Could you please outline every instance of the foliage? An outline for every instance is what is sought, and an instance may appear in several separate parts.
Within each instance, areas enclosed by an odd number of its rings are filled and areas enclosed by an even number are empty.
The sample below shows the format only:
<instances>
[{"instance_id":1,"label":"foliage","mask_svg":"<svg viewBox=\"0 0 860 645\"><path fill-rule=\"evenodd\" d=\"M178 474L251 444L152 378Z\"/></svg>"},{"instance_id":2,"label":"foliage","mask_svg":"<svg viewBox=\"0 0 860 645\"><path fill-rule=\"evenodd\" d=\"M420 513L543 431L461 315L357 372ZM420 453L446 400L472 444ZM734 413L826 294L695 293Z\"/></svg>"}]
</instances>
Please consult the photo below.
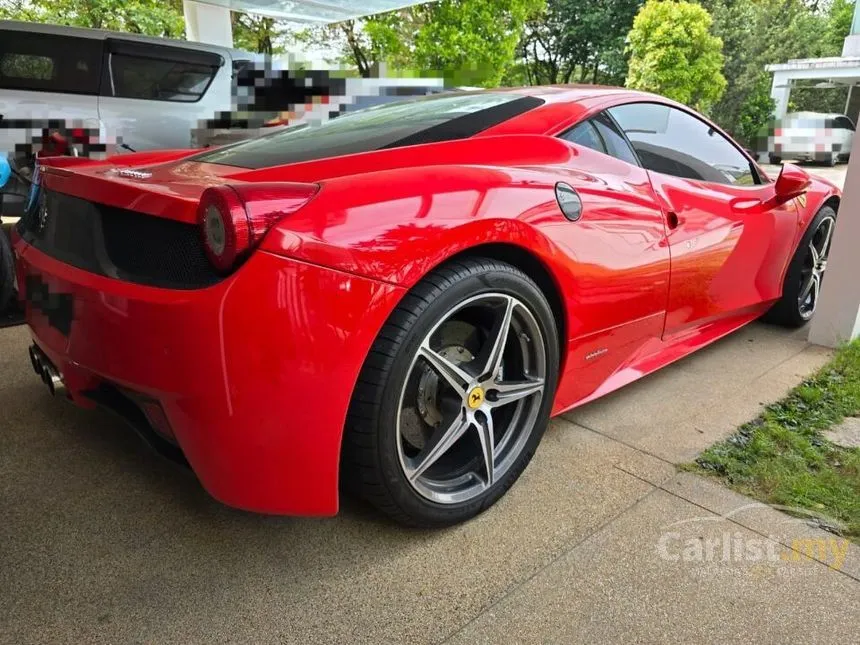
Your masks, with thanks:
<instances>
[{"instance_id":1,"label":"foliage","mask_svg":"<svg viewBox=\"0 0 860 645\"><path fill-rule=\"evenodd\" d=\"M0 18L67 25L110 30L181 39L185 37L185 27L182 0L0 0ZM275 54L283 51L283 36L288 33L282 23L271 18L233 12L231 16L235 46L241 49L268 54Z\"/></svg>"},{"instance_id":2,"label":"foliage","mask_svg":"<svg viewBox=\"0 0 860 645\"><path fill-rule=\"evenodd\" d=\"M184 38L184 19L181 0L0 0L0 17L13 19L119 31L174 38Z\"/></svg>"},{"instance_id":3,"label":"foliage","mask_svg":"<svg viewBox=\"0 0 860 645\"><path fill-rule=\"evenodd\" d=\"M755 84L741 106L734 134L740 142L752 150L764 149L760 141L761 132L772 116L775 108L775 101L770 97L771 81L770 76L764 71L759 74Z\"/></svg>"},{"instance_id":4,"label":"foliage","mask_svg":"<svg viewBox=\"0 0 860 645\"><path fill-rule=\"evenodd\" d=\"M231 12L231 18L234 47L247 51L270 55L284 52L284 46L279 42L287 30L275 19L268 17L235 12Z\"/></svg>"},{"instance_id":5,"label":"foliage","mask_svg":"<svg viewBox=\"0 0 860 645\"><path fill-rule=\"evenodd\" d=\"M827 17L827 24L825 32L826 46L828 53L825 55L831 55L836 56L840 54L846 37L850 32L854 14L855 4L855 0L832 0Z\"/></svg>"},{"instance_id":6,"label":"foliage","mask_svg":"<svg viewBox=\"0 0 860 645\"><path fill-rule=\"evenodd\" d=\"M741 140L765 124L769 117L760 111L762 87L771 77L764 67L772 63L783 63L791 59L839 55L845 37L849 31L854 5L851 0L833 0L829 2L808 2L804 0L702 0L702 4L712 13L714 19L713 32L723 40L725 61L723 73L730 82L722 98L713 108L711 115L723 127ZM790 110L841 111L844 107L847 89L822 89L800 86L793 89ZM749 120L758 115L758 127Z\"/></svg>"},{"instance_id":7,"label":"foliage","mask_svg":"<svg viewBox=\"0 0 860 645\"><path fill-rule=\"evenodd\" d=\"M626 71L625 40L643 0L548 0L546 12L529 20L520 45L519 57L523 61L521 70L529 82L537 84L568 83L572 80L623 84Z\"/></svg>"},{"instance_id":8,"label":"foliage","mask_svg":"<svg viewBox=\"0 0 860 645\"><path fill-rule=\"evenodd\" d=\"M630 57L627 85L632 88L656 92L705 112L720 98L727 84L721 71L723 66L722 40L710 33L712 17L701 5L684 1L648 0L636 17L628 37Z\"/></svg>"},{"instance_id":9,"label":"foliage","mask_svg":"<svg viewBox=\"0 0 860 645\"><path fill-rule=\"evenodd\" d=\"M695 470L721 477L732 487L763 502L807 509L817 513L823 513L841 522L844 535L860 540L860 448L849 449L837 446L824 439L821 432L838 423L845 417L860 414L860 340L841 349L830 363L799 386L783 401L768 407L758 419L741 427L736 434L705 451L696 461Z\"/></svg>"},{"instance_id":10,"label":"foliage","mask_svg":"<svg viewBox=\"0 0 860 645\"><path fill-rule=\"evenodd\" d=\"M514 62L515 52L525 21L543 9L545 0L441 0L432 3L420 5L360 20L307 30L299 36L307 44L335 45L342 53L343 61L356 67L362 76L368 77L378 72L381 64L387 64L400 72L442 76L454 84L493 86L499 84L506 71Z\"/></svg>"},{"instance_id":11,"label":"foliage","mask_svg":"<svg viewBox=\"0 0 860 645\"><path fill-rule=\"evenodd\" d=\"M507 67L513 63L516 48L526 21L544 8L544 0L440 0L434 3L417 7L417 11L424 13L424 22L415 37L415 62L420 69L437 72L456 84L493 86L499 84Z\"/></svg>"}]
</instances>

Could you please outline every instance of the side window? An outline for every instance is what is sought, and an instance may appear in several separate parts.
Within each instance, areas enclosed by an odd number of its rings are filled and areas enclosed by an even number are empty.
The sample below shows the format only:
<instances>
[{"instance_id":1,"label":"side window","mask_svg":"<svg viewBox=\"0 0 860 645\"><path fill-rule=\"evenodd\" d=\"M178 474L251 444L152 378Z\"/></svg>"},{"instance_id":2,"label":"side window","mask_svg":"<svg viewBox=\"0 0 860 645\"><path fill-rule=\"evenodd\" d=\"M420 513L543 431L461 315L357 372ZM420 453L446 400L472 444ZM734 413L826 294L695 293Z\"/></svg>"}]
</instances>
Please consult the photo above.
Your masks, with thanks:
<instances>
[{"instance_id":1,"label":"side window","mask_svg":"<svg viewBox=\"0 0 860 645\"><path fill-rule=\"evenodd\" d=\"M685 178L726 184L751 185L759 181L749 160L726 138L703 121L681 110L669 106L653 103L638 103L614 107L608 111L628 137L644 167L653 171Z\"/></svg>"},{"instance_id":2,"label":"side window","mask_svg":"<svg viewBox=\"0 0 860 645\"><path fill-rule=\"evenodd\" d=\"M605 144L609 154L617 158L634 165L639 165L639 161L630 146L618 130L616 125L604 112L593 119L594 124Z\"/></svg>"},{"instance_id":3,"label":"side window","mask_svg":"<svg viewBox=\"0 0 860 645\"><path fill-rule=\"evenodd\" d=\"M223 60L217 55L191 51L184 51L180 48L155 46L138 43L120 43L112 40L110 63L111 85L114 97L179 102L196 102L204 95Z\"/></svg>"},{"instance_id":4,"label":"side window","mask_svg":"<svg viewBox=\"0 0 860 645\"><path fill-rule=\"evenodd\" d=\"M51 81L54 77L54 61L49 57L31 54L10 53L4 54L0 62L0 73L5 78L22 81Z\"/></svg>"},{"instance_id":5,"label":"side window","mask_svg":"<svg viewBox=\"0 0 860 645\"><path fill-rule=\"evenodd\" d=\"M835 119L835 128L848 130L855 131L855 127L853 123L850 118L844 116L840 116Z\"/></svg>"},{"instance_id":6,"label":"side window","mask_svg":"<svg viewBox=\"0 0 860 645\"><path fill-rule=\"evenodd\" d=\"M188 102L194 102L200 99L212 79L215 70L204 66L170 61L154 60L123 55L113 55L111 62L115 97Z\"/></svg>"},{"instance_id":7,"label":"side window","mask_svg":"<svg viewBox=\"0 0 860 645\"><path fill-rule=\"evenodd\" d=\"M47 34L35 34L10 30L0 30L0 88L5 89L98 95L101 69L102 45L100 41L86 38L59 36Z\"/></svg>"},{"instance_id":8,"label":"side window","mask_svg":"<svg viewBox=\"0 0 860 645\"><path fill-rule=\"evenodd\" d=\"M580 123L560 136L562 138L572 143L584 146L600 152L606 153L607 151L600 136L594 126L590 121Z\"/></svg>"}]
</instances>

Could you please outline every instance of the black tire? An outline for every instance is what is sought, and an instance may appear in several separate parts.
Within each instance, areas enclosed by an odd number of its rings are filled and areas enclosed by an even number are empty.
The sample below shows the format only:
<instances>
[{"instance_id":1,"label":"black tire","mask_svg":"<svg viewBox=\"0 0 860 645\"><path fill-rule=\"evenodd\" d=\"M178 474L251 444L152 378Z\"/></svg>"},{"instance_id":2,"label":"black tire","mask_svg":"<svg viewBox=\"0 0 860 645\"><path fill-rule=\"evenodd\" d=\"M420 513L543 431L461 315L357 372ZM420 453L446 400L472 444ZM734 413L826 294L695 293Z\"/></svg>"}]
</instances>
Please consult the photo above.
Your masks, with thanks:
<instances>
[{"instance_id":1,"label":"black tire","mask_svg":"<svg viewBox=\"0 0 860 645\"><path fill-rule=\"evenodd\" d=\"M802 272L808 256L808 246L823 220L828 217L836 219L837 213L833 208L826 206L820 209L810 223L789 265L784 282L782 296L763 317L764 321L790 328L798 328L806 324L812 317L804 314L798 301L801 294L802 280Z\"/></svg>"},{"instance_id":2,"label":"black tire","mask_svg":"<svg viewBox=\"0 0 860 645\"><path fill-rule=\"evenodd\" d=\"M10 302L14 293L15 275L13 255L9 242L4 231L0 228L0 312L4 311Z\"/></svg>"},{"instance_id":3,"label":"black tire","mask_svg":"<svg viewBox=\"0 0 860 645\"><path fill-rule=\"evenodd\" d=\"M398 522L416 527L444 527L468 520L491 506L511 487L529 463L547 426L558 377L559 345L554 317L546 298L536 284L520 270L503 262L483 257L451 262L433 271L412 289L392 313L375 341L358 378L348 412L343 443L341 477L343 491L356 494ZM545 388L533 405L538 414L523 441L519 456L513 455L510 468L477 497L458 503L439 503L423 496L408 481L398 455L400 402L420 345L431 330L461 303L480 295L497 293L513 296L525 307L539 326L544 341L545 357Z\"/></svg>"},{"instance_id":4,"label":"black tire","mask_svg":"<svg viewBox=\"0 0 860 645\"><path fill-rule=\"evenodd\" d=\"M781 164L782 160L783 159L779 156L773 155L769 155L769 160L771 165L777 165Z\"/></svg>"}]
</instances>

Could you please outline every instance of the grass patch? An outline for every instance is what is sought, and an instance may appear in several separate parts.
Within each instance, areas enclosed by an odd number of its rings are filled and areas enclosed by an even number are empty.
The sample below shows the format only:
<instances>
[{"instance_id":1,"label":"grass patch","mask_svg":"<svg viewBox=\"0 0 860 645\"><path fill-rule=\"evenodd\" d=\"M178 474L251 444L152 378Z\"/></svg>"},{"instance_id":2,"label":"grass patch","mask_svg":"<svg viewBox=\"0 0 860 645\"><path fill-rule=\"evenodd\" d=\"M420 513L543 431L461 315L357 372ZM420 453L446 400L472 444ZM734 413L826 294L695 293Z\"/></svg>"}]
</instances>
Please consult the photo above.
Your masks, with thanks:
<instances>
[{"instance_id":1,"label":"grass patch","mask_svg":"<svg viewBox=\"0 0 860 645\"><path fill-rule=\"evenodd\" d=\"M860 449L849 449L834 445L823 437L822 432L838 423L845 417L860 414L860 339L842 347L830 362L794 389L786 399L767 407L757 419L741 426L735 434L710 448L685 469L718 477L735 490L765 503L802 508L838 520L840 527L828 527L860 542Z\"/></svg>"}]
</instances>

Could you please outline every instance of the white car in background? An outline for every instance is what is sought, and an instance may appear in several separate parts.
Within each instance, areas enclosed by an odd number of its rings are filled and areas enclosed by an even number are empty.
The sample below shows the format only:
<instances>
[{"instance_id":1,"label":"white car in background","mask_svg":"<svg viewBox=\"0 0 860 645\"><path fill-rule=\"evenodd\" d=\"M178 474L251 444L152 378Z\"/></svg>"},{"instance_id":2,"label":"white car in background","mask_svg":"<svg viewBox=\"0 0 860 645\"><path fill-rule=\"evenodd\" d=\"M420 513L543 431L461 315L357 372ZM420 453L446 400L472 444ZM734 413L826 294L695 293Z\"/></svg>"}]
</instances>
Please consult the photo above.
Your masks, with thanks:
<instances>
[{"instance_id":1,"label":"white car in background","mask_svg":"<svg viewBox=\"0 0 860 645\"><path fill-rule=\"evenodd\" d=\"M0 154L9 154L17 170L25 177L32 162L32 145L46 130L77 129L98 145L106 145L110 151L188 148L192 143L192 131L200 120L211 119L219 112L232 110L233 71L251 61L254 55L227 48L198 43L79 28L0 20ZM8 187L0 208L5 216L11 215L23 201L19 193L26 193L26 185ZM82 145L77 140L74 151L80 153Z\"/></svg>"},{"instance_id":2,"label":"white car in background","mask_svg":"<svg viewBox=\"0 0 860 645\"><path fill-rule=\"evenodd\" d=\"M788 113L783 119L775 121L768 139L768 156L771 163L777 164L785 160L820 162L831 166L841 161L847 161L850 155L853 137L856 127L854 122L846 115L809 112Z\"/></svg>"}]
</instances>

